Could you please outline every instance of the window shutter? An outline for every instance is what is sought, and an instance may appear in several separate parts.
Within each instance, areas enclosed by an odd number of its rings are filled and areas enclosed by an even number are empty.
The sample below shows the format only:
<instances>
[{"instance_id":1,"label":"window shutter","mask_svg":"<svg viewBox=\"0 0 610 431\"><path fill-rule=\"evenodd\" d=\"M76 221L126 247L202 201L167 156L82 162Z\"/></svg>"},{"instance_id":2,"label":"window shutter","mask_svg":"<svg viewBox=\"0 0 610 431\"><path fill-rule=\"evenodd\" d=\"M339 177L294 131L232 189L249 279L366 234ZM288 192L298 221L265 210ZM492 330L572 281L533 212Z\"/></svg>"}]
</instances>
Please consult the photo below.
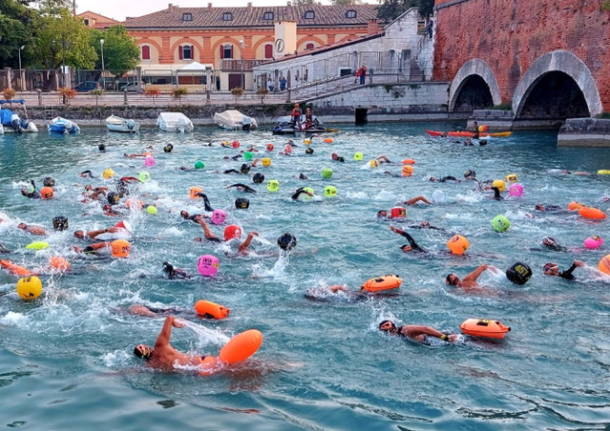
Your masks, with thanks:
<instances>
[{"instance_id":1,"label":"window shutter","mask_svg":"<svg viewBox=\"0 0 610 431\"><path fill-rule=\"evenodd\" d=\"M194 59L195 58L195 54L194 47L193 45L190 46L191 50L191 59Z\"/></svg>"},{"instance_id":2,"label":"window shutter","mask_svg":"<svg viewBox=\"0 0 610 431\"><path fill-rule=\"evenodd\" d=\"M224 59L224 46L222 45L220 45L220 58L223 59Z\"/></svg>"},{"instance_id":3,"label":"window shutter","mask_svg":"<svg viewBox=\"0 0 610 431\"><path fill-rule=\"evenodd\" d=\"M184 56L183 55L183 48L181 45L179 48L179 59L182 60Z\"/></svg>"},{"instance_id":4,"label":"window shutter","mask_svg":"<svg viewBox=\"0 0 610 431\"><path fill-rule=\"evenodd\" d=\"M230 54L229 57L230 58L232 59L233 57L233 46L231 45L230 44L228 53Z\"/></svg>"}]
</instances>

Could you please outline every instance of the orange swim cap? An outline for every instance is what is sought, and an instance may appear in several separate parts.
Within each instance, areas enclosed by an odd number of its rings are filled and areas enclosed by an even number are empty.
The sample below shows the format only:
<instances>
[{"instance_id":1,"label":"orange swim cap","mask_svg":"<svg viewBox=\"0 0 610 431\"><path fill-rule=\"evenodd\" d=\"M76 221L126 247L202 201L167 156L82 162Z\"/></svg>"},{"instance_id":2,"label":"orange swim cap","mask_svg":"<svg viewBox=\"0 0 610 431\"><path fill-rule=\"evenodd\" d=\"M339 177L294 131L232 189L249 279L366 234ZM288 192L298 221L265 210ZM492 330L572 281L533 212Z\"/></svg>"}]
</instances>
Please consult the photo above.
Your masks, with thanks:
<instances>
[{"instance_id":1,"label":"orange swim cap","mask_svg":"<svg viewBox=\"0 0 610 431\"><path fill-rule=\"evenodd\" d=\"M228 241L235 238L240 238L242 233L240 227L236 225L230 225L225 228L224 233L224 241Z\"/></svg>"},{"instance_id":2,"label":"orange swim cap","mask_svg":"<svg viewBox=\"0 0 610 431\"><path fill-rule=\"evenodd\" d=\"M199 194L204 192L202 191L204 191L202 187L194 186L189 188L189 198L192 199L197 199L199 198Z\"/></svg>"},{"instance_id":3,"label":"orange swim cap","mask_svg":"<svg viewBox=\"0 0 610 431\"><path fill-rule=\"evenodd\" d=\"M71 268L71 264L64 258L59 256L54 256L49 259L49 266L50 266L55 269L61 271L67 271Z\"/></svg>"},{"instance_id":4,"label":"orange swim cap","mask_svg":"<svg viewBox=\"0 0 610 431\"><path fill-rule=\"evenodd\" d=\"M125 240L119 239L113 241L110 243L111 247L111 253L113 257L120 258L125 258L129 256L130 252L131 244Z\"/></svg>"},{"instance_id":5,"label":"orange swim cap","mask_svg":"<svg viewBox=\"0 0 610 431\"><path fill-rule=\"evenodd\" d=\"M42 199L49 199L53 198L54 194L53 188L46 186L40 189L40 195Z\"/></svg>"}]
</instances>

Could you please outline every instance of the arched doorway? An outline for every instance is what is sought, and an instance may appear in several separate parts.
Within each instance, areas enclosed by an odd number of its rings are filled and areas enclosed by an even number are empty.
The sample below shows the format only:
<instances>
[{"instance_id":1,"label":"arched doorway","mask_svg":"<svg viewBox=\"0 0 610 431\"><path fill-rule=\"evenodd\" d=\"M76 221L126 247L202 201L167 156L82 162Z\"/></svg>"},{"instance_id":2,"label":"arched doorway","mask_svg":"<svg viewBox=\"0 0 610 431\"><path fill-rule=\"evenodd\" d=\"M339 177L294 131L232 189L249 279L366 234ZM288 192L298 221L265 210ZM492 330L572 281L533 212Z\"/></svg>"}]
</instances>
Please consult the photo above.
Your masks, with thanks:
<instances>
[{"instance_id":1,"label":"arched doorway","mask_svg":"<svg viewBox=\"0 0 610 431\"><path fill-rule=\"evenodd\" d=\"M471 112L476 109L481 109L491 107L493 106L493 98L489 87L482 77L478 75L469 75L462 83L461 88L457 91L453 105L452 112Z\"/></svg>"},{"instance_id":2,"label":"arched doorway","mask_svg":"<svg viewBox=\"0 0 610 431\"><path fill-rule=\"evenodd\" d=\"M566 73L558 71L552 71L542 75L533 83L525 94L519 112L516 113L516 119L537 119L564 120L567 118L578 118L591 116L585 97L583 93L574 79Z\"/></svg>"}]
</instances>

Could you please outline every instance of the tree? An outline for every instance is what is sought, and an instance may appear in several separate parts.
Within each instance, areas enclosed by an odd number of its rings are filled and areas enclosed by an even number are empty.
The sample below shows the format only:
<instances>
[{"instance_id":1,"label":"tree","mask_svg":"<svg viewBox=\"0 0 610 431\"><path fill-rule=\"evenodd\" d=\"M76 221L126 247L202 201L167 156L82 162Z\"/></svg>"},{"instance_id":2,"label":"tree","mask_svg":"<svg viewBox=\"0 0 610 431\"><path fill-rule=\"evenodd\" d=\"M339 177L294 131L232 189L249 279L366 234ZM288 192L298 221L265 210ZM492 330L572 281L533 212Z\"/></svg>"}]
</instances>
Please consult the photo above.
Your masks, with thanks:
<instances>
[{"instance_id":1,"label":"tree","mask_svg":"<svg viewBox=\"0 0 610 431\"><path fill-rule=\"evenodd\" d=\"M103 31L95 30L91 32L91 43L97 54L98 59L96 65L96 69L102 69L101 58L101 47L100 40L104 38L104 43L103 48L104 52L104 68L116 76L120 76L133 69L139 64L139 49L135 43L134 39L129 35L123 26L114 26Z\"/></svg>"},{"instance_id":2,"label":"tree","mask_svg":"<svg viewBox=\"0 0 610 431\"><path fill-rule=\"evenodd\" d=\"M72 16L67 9L62 9L58 16L46 15L38 17L33 46L30 51L33 58L37 59L36 64L47 69L55 69L62 65L85 69L94 67L97 56L95 49L90 44L90 30L83 24L81 20Z\"/></svg>"},{"instance_id":3,"label":"tree","mask_svg":"<svg viewBox=\"0 0 610 431\"><path fill-rule=\"evenodd\" d=\"M18 62L19 48L25 45L26 47L31 44L32 36L33 22L37 15L36 11L28 8L24 5L22 1L14 0L0 0L0 68L9 67L18 67ZM26 59L22 50L22 64L26 64Z\"/></svg>"},{"instance_id":4,"label":"tree","mask_svg":"<svg viewBox=\"0 0 610 431\"><path fill-rule=\"evenodd\" d=\"M410 8L417 7L421 16L427 17L432 15L434 7L434 0L383 0L383 3L378 8L378 17L385 20L393 20Z\"/></svg>"}]
</instances>

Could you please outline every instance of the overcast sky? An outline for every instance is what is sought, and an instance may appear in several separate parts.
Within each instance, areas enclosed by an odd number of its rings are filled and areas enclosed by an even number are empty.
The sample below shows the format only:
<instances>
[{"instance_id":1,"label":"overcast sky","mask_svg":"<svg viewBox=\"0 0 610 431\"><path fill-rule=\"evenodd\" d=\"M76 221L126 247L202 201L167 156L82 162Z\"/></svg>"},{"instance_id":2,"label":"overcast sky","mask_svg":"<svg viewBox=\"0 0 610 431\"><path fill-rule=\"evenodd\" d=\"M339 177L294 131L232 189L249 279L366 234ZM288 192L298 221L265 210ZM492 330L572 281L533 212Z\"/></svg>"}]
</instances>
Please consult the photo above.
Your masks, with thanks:
<instances>
[{"instance_id":1,"label":"overcast sky","mask_svg":"<svg viewBox=\"0 0 610 431\"><path fill-rule=\"evenodd\" d=\"M249 0L139 0L135 1L123 0L76 0L77 6L77 14L89 10L120 21L124 20L126 16L135 17L163 9L167 8L169 3L182 7L203 7L207 6L208 2L212 2L214 6L245 6ZM279 5L285 5L287 0L251 0L254 6ZM324 0L322 4L329 4L331 0ZM369 3L373 3L373 0L368 0Z\"/></svg>"}]
</instances>

